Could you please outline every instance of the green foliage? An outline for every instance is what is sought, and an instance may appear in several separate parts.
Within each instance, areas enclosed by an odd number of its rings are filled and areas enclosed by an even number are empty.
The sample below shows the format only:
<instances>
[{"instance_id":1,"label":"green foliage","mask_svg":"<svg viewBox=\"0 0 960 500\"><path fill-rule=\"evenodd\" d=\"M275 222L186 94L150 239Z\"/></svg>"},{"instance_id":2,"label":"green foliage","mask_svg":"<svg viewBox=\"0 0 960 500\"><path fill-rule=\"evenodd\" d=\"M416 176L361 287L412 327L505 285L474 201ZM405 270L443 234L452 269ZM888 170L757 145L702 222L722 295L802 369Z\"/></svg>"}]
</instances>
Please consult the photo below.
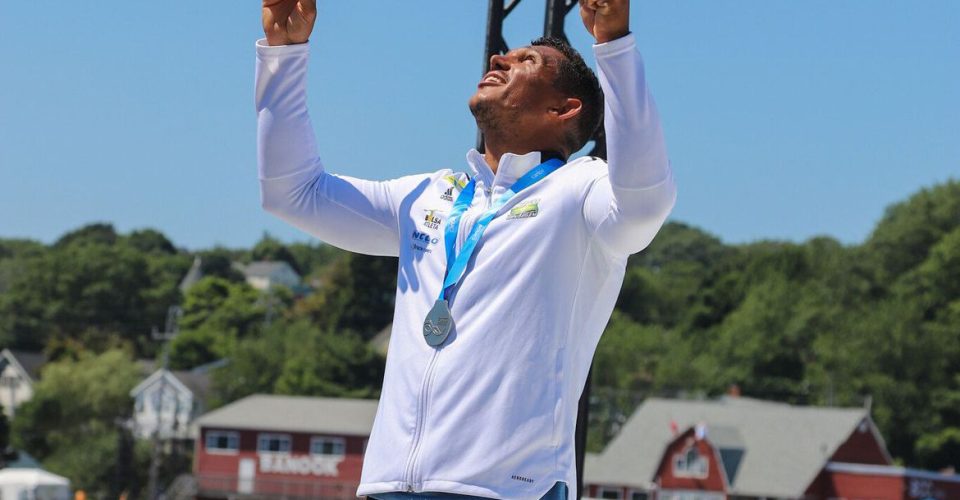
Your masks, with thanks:
<instances>
[{"instance_id":1,"label":"green foliage","mask_svg":"<svg viewBox=\"0 0 960 500\"><path fill-rule=\"evenodd\" d=\"M54 247L62 247L80 245L95 245L112 246L118 241L118 235L112 225L107 223L92 223L65 234L55 242Z\"/></svg>"},{"instance_id":2,"label":"green foliage","mask_svg":"<svg viewBox=\"0 0 960 500\"><path fill-rule=\"evenodd\" d=\"M960 225L960 181L950 181L928 189L924 189L907 200L889 207L884 216L865 244L874 263L873 267L882 283L886 284L907 271L914 268L925 259L930 248L946 234Z\"/></svg>"},{"instance_id":3,"label":"green foliage","mask_svg":"<svg viewBox=\"0 0 960 500\"><path fill-rule=\"evenodd\" d=\"M182 331L169 343L169 369L174 370L188 370L229 356L235 346L236 338L235 334L218 330L212 327L202 326L197 329Z\"/></svg>"},{"instance_id":4,"label":"green foliage","mask_svg":"<svg viewBox=\"0 0 960 500\"><path fill-rule=\"evenodd\" d=\"M244 255L243 251L230 250L222 247L216 247L210 250L203 251L198 254L201 258L201 271L203 276L208 277L218 277L228 281L239 283L246 281L243 273L234 266L234 262L240 261Z\"/></svg>"},{"instance_id":5,"label":"green foliage","mask_svg":"<svg viewBox=\"0 0 960 500\"><path fill-rule=\"evenodd\" d=\"M165 235L158 231L151 229L144 229L142 230L136 230L130 233L126 238L129 245L141 252L146 253L166 254L170 255L178 253L173 244Z\"/></svg>"},{"instance_id":6,"label":"green foliage","mask_svg":"<svg viewBox=\"0 0 960 500\"><path fill-rule=\"evenodd\" d=\"M348 253L333 246L321 243L312 244L306 243L295 243L287 246L287 248L294 257L297 263L302 276L309 278L316 274L322 274L331 264L349 254Z\"/></svg>"},{"instance_id":7,"label":"green foliage","mask_svg":"<svg viewBox=\"0 0 960 500\"><path fill-rule=\"evenodd\" d=\"M309 318L322 329L336 331L350 331L358 334L365 340L369 340L392 321L394 299L396 287L397 259L356 254L346 254L328 266L327 270L318 277L321 285L318 291L297 303L294 308L295 315Z\"/></svg>"},{"instance_id":8,"label":"green foliage","mask_svg":"<svg viewBox=\"0 0 960 500\"><path fill-rule=\"evenodd\" d=\"M302 274L303 270L293 253L284 245L278 240L265 233L261 239L254 247L251 251L251 261L282 261L288 263L297 273Z\"/></svg>"},{"instance_id":9,"label":"green foliage","mask_svg":"<svg viewBox=\"0 0 960 500\"><path fill-rule=\"evenodd\" d=\"M142 353L152 350L149 334L153 326L162 326L165 320L167 307L179 301L178 281L189 265L187 257L165 252L166 245L157 242L165 239L147 231L137 232L129 238L119 237L110 225L93 224L67 234L45 251L21 248L18 256L11 259L16 264L8 268L0 267L0 280L6 281L0 297L0 341L5 346L36 350L42 349L53 339L69 337L83 339L85 343L102 347L124 341L136 346ZM145 253L132 244L130 240L153 249L152 253Z\"/></svg>"},{"instance_id":10,"label":"green foliage","mask_svg":"<svg viewBox=\"0 0 960 500\"><path fill-rule=\"evenodd\" d=\"M231 282L219 277L205 277L189 289L184 299L183 308L183 316L179 323L182 329L189 330L203 327L222 332L229 335L242 336L249 333L264 321L266 310L259 293L244 282Z\"/></svg>"},{"instance_id":11,"label":"green foliage","mask_svg":"<svg viewBox=\"0 0 960 500\"><path fill-rule=\"evenodd\" d=\"M715 238L685 225L667 224L647 251L631 258L618 306L597 351L594 378L601 391L631 391L637 395L692 393L718 395L734 384L747 396L798 403L855 406L871 401L873 414L893 455L901 462L931 469L960 464L960 183L952 181L921 192L890 209L864 245L846 247L829 238L815 238L803 243L762 242L726 247ZM620 418L632 411L630 399L617 392L594 406L601 417L592 419L591 439L607 440Z\"/></svg>"},{"instance_id":12,"label":"green foliage","mask_svg":"<svg viewBox=\"0 0 960 500\"><path fill-rule=\"evenodd\" d=\"M107 494L112 491L120 444L126 431L121 424L130 414L133 404L129 393L140 377L139 369L126 351L110 350L101 354L81 353L78 360L64 359L49 364L44 368L43 377L34 385L34 397L20 408L13 423L13 445L25 450L42 462L47 469L71 479L74 486L96 494Z\"/></svg>"},{"instance_id":13,"label":"green foliage","mask_svg":"<svg viewBox=\"0 0 960 500\"><path fill-rule=\"evenodd\" d=\"M262 334L240 340L229 357L229 363L214 373L214 381L219 404L257 393L275 393L296 395L374 397L378 394L383 375L383 359L357 335L347 332L336 333L322 330L304 318L290 322L278 322L265 329Z\"/></svg>"}]
</instances>

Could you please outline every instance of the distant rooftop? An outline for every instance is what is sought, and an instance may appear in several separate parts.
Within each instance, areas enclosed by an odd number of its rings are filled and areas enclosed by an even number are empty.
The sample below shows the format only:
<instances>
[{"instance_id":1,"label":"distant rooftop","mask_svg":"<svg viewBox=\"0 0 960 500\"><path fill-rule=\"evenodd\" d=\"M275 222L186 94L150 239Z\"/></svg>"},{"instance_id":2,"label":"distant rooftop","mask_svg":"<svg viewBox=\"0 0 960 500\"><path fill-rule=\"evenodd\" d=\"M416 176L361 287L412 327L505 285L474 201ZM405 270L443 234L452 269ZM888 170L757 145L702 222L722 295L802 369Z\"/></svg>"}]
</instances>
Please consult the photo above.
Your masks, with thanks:
<instances>
[{"instance_id":1,"label":"distant rooftop","mask_svg":"<svg viewBox=\"0 0 960 500\"><path fill-rule=\"evenodd\" d=\"M731 494L792 498L805 490L840 445L865 421L872 426L867 409L806 407L739 397L726 397L719 400L703 401L689 401L652 398L646 400L629 419L619 434L601 454L588 455L584 469L585 481L592 484L621 484L644 488L649 487L667 446L676 437L670 427L689 429L702 423L706 425L706 438L720 449L742 450L742 457L731 484Z\"/></svg>"},{"instance_id":2,"label":"distant rooftop","mask_svg":"<svg viewBox=\"0 0 960 500\"><path fill-rule=\"evenodd\" d=\"M368 435L371 431L378 404L377 400L269 395L252 395L201 416L196 422L198 427L213 428L248 429L314 433L331 433L347 435Z\"/></svg>"},{"instance_id":3,"label":"distant rooftop","mask_svg":"<svg viewBox=\"0 0 960 500\"><path fill-rule=\"evenodd\" d=\"M256 261L246 265L242 266L242 271L246 277L257 277L266 278L274 276L279 272L284 272L288 271L298 275L288 263L283 261Z\"/></svg>"},{"instance_id":4,"label":"distant rooftop","mask_svg":"<svg viewBox=\"0 0 960 500\"><path fill-rule=\"evenodd\" d=\"M5 349L4 352L9 353L9 356L13 357L15 362L24 370L31 379L35 381L39 379L39 375L42 368L46 363L47 359L46 355L41 352L35 352L16 350Z\"/></svg>"}]
</instances>

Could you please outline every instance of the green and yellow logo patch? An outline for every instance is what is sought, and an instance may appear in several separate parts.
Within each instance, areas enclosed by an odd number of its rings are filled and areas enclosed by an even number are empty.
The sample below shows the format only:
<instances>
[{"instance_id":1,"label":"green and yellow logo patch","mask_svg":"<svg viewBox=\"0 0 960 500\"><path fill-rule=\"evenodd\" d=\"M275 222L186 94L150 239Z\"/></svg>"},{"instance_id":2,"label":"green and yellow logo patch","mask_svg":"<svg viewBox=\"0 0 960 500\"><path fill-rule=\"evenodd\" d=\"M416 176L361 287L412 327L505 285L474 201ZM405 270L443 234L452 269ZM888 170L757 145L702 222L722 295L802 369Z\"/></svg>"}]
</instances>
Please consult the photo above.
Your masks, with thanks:
<instances>
[{"instance_id":1,"label":"green and yellow logo patch","mask_svg":"<svg viewBox=\"0 0 960 500\"><path fill-rule=\"evenodd\" d=\"M467 181L461 178L466 176L462 174L446 175L444 179L452 185L441 195L441 199L445 201L454 201L454 191L460 192L466 185Z\"/></svg>"},{"instance_id":2,"label":"green and yellow logo patch","mask_svg":"<svg viewBox=\"0 0 960 500\"><path fill-rule=\"evenodd\" d=\"M462 179L460 175L449 175L444 177L444 179L451 183L454 186L458 188L458 190L462 190L466 185L467 181Z\"/></svg>"},{"instance_id":3,"label":"green and yellow logo patch","mask_svg":"<svg viewBox=\"0 0 960 500\"><path fill-rule=\"evenodd\" d=\"M539 212L539 199L527 200L522 202L510 210L508 213L507 219L520 219L536 217Z\"/></svg>"}]
</instances>

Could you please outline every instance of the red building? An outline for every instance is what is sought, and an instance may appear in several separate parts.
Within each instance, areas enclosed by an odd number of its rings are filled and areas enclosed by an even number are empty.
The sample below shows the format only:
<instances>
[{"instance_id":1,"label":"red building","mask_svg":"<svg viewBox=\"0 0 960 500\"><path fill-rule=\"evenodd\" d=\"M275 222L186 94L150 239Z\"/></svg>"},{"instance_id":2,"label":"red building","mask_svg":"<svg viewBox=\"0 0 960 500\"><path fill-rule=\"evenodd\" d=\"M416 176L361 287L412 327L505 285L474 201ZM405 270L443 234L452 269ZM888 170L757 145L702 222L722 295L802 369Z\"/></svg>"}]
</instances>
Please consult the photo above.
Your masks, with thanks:
<instances>
[{"instance_id":1,"label":"red building","mask_svg":"<svg viewBox=\"0 0 960 500\"><path fill-rule=\"evenodd\" d=\"M354 499L360 477L363 454L377 408L377 400L365 400L256 395L238 401L200 417L197 421L194 475L199 499L249 497Z\"/></svg>"},{"instance_id":2,"label":"red building","mask_svg":"<svg viewBox=\"0 0 960 500\"><path fill-rule=\"evenodd\" d=\"M894 467L882 439L867 410L855 409L800 407L745 398L728 397L717 401L684 401L650 398L637 410L618 435L600 455L588 455L585 467L586 496L594 498L637 500L723 500L771 499L838 500L960 500L960 476Z\"/></svg>"}]
</instances>

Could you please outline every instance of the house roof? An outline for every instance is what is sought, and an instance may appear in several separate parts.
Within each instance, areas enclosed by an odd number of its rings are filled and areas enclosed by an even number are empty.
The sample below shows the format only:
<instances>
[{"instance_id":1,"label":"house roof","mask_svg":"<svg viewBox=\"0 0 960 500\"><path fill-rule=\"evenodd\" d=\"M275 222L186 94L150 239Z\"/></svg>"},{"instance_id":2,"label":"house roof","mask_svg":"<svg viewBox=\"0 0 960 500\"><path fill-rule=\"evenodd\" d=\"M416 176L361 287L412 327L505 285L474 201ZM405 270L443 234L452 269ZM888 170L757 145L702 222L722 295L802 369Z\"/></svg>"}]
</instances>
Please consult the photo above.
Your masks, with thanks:
<instances>
[{"instance_id":1,"label":"house roof","mask_svg":"<svg viewBox=\"0 0 960 500\"><path fill-rule=\"evenodd\" d=\"M172 375L192 392L195 401L206 401L211 391L211 382L209 373L192 370L190 371L173 371Z\"/></svg>"},{"instance_id":2,"label":"house roof","mask_svg":"<svg viewBox=\"0 0 960 500\"><path fill-rule=\"evenodd\" d=\"M46 364L47 360L46 355L40 352L34 352L5 349L0 354L6 357L25 374L29 376L32 381L38 380L41 368Z\"/></svg>"},{"instance_id":3,"label":"house roof","mask_svg":"<svg viewBox=\"0 0 960 500\"><path fill-rule=\"evenodd\" d=\"M201 416L196 422L197 427L213 428L248 429L312 433L329 433L347 435L368 435L371 431L378 404L376 400L269 395L252 395Z\"/></svg>"},{"instance_id":4,"label":"house roof","mask_svg":"<svg viewBox=\"0 0 960 500\"><path fill-rule=\"evenodd\" d=\"M0 484L7 486L14 485L35 486L44 485L69 486L70 482L67 478L57 475L41 469L18 468L16 469L7 468L0 471Z\"/></svg>"},{"instance_id":5,"label":"house roof","mask_svg":"<svg viewBox=\"0 0 960 500\"><path fill-rule=\"evenodd\" d=\"M299 274L287 262L281 261L256 261L242 267L242 271L246 277L259 277L266 278L274 276L278 273L288 271L299 277Z\"/></svg>"},{"instance_id":6,"label":"house roof","mask_svg":"<svg viewBox=\"0 0 960 500\"><path fill-rule=\"evenodd\" d=\"M6 468L29 469L38 469L42 468L41 464L32 456L24 450L16 450L16 458L6 463Z\"/></svg>"},{"instance_id":7,"label":"house roof","mask_svg":"<svg viewBox=\"0 0 960 500\"><path fill-rule=\"evenodd\" d=\"M211 390L210 374L206 371L197 370L183 371L171 371L164 369L160 369L155 371L133 388L130 393L134 397L141 392L151 386L166 374L167 376L166 380L173 387L181 391L187 391L191 393L195 401L205 402Z\"/></svg>"},{"instance_id":8,"label":"house roof","mask_svg":"<svg viewBox=\"0 0 960 500\"><path fill-rule=\"evenodd\" d=\"M200 256L195 256L194 260L190 268L179 284L179 289L184 293L191 287L203 278L202 267L202 261Z\"/></svg>"},{"instance_id":9,"label":"house roof","mask_svg":"<svg viewBox=\"0 0 960 500\"><path fill-rule=\"evenodd\" d=\"M800 497L831 456L865 419L872 425L867 410L860 408L845 409L837 408L805 407L738 397L727 397L719 400L705 401L687 401L652 398L645 401L630 418L619 434L600 455L587 456L584 469L585 481L592 484L622 485L645 488L650 487L665 449L675 436L671 430L671 420L681 429L695 427L699 422L707 425L706 439L719 448L744 449L742 457L732 480L731 493L751 496Z\"/></svg>"}]
</instances>

